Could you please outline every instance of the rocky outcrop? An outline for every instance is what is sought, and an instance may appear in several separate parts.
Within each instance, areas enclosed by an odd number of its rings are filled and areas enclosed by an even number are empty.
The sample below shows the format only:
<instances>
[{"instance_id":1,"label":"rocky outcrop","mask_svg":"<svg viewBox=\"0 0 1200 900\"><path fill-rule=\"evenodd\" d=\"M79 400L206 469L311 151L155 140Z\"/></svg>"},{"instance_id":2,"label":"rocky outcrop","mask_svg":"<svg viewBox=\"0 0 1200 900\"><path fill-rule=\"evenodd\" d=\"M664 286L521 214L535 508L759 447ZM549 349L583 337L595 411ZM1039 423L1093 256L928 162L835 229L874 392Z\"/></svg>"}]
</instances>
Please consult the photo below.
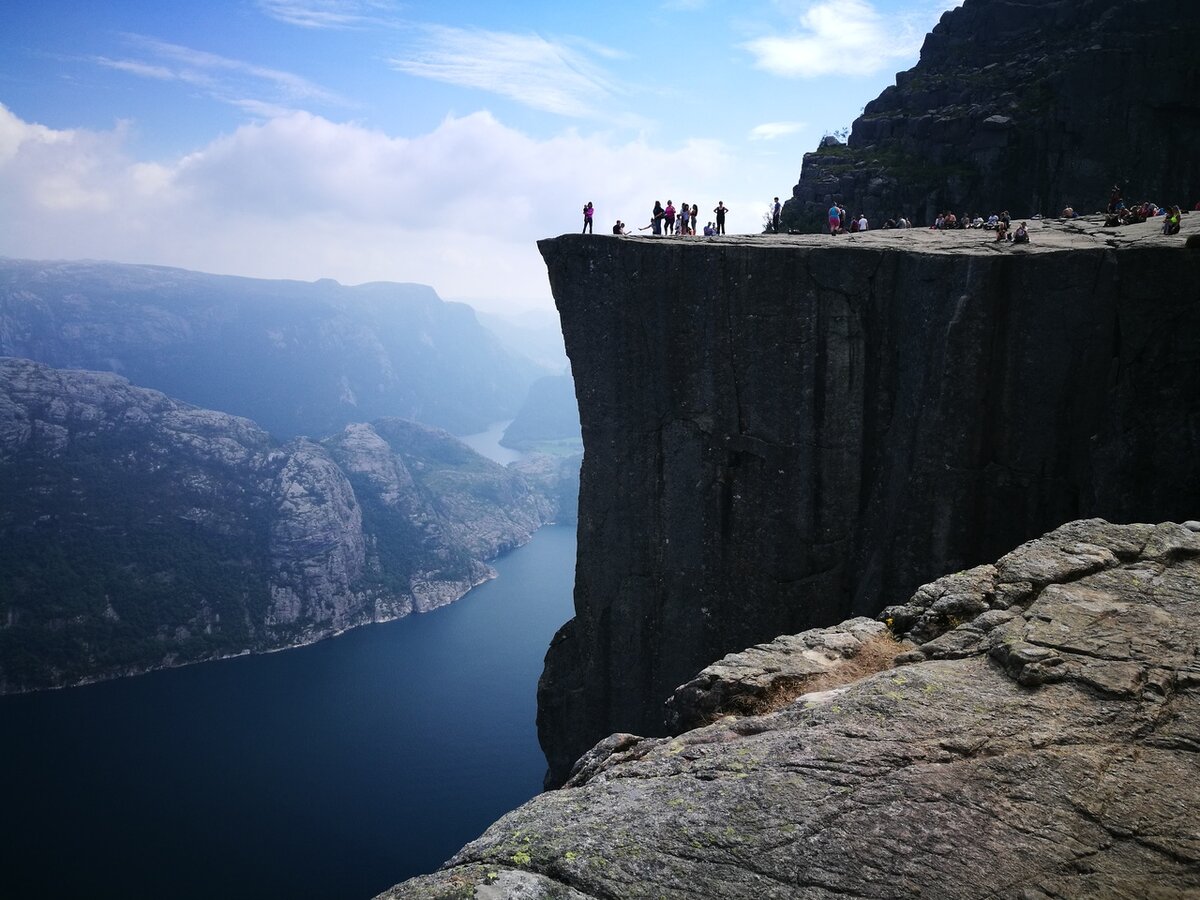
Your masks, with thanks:
<instances>
[{"instance_id":1,"label":"rocky outcrop","mask_svg":"<svg viewBox=\"0 0 1200 900\"><path fill-rule=\"evenodd\" d=\"M550 514L551 502L534 491L520 475L480 457L444 432L396 419L353 425L321 444L301 437L281 444L249 420L189 406L108 373L54 370L25 360L0 360L0 693L63 685L243 652L274 649L310 642L368 622L382 621L448 604L494 573L485 561L526 541Z\"/></svg>"},{"instance_id":2,"label":"rocky outcrop","mask_svg":"<svg viewBox=\"0 0 1200 900\"><path fill-rule=\"evenodd\" d=\"M0 259L0 356L22 357L56 367L117 372L134 383L204 407L250 418L279 438L329 435L350 424L394 415L467 434L514 415L540 368L505 350L465 304L443 302L427 285L376 283L348 287L327 279L312 283L219 276L171 268L91 262L43 262Z\"/></svg>"},{"instance_id":3,"label":"rocky outcrop","mask_svg":"<svg viewBox=\"0 0 1200 900\"><path fill-rule=\"evenodd\" d=\"M543 794L501 819L436 873L398 886L382 898L525 897L831 900L836 897L1184 898L1200 894L1200 795L1195 772L1200 733L1200 523L1116 526L1096 520L1071 523L976 570L944 577L884 616L920 647L902 657L904 663L822 692L804 694L772 713L729 717L668 739L613 735L582 760L567 788ZM747 667L729 683L764 677ZM797 634L799 644L825 641Z\"/></svg>"},{"instance_id":4,"label":"rocky outcrop","mask_svg":"<svg viewBox=\"0 0 1200 900\"><path fill-rule=\"evenodd\" d=\"M1008 209L1015 215L1056 214L1068 205L1087 213L1102 209L1115 182L1123 186L1128 200L1178 204L1189 209L1200 197L1200 163L1192 149L1200 138L1200 70L1192 63L1200 37L1200 6L1190 0L969 0L945 14L924 43L918 65L896 76L896 84L869 103L853 125L846 144L824 141L817 151L805 155L799 181L782 211L785 226L810 231L826 230L826 211L836 199L853 215L863 211L874 224L902 214L929 225L940 211L986 215Z\"/></svg>"},{"instance_id":5,"label":"rocky outcrop","mask_svg":"<svg viewBox=\"0 0 1200 900\"><path fill-rule=\"evenodd\" d=\"M858 614L872 615L942 572L968 569L1073 517L1102 516L1115 521L1187 519L1200 507L1200 254L1183 246L1200 217L1186 216L1183 235L1165 238L1154 223L1111 230L1093 220L1031 223L1032 244L1013 248L979 232L880 231L847 238L789 236L664 240L571 235L541 242L575 374L584 440L574 617L551 645L539 692L539 733L550 762L550 783L561 783L580 754L610 732L663 735L662 701L699 670L732 651Z\"/></svg>"}]
</instances>

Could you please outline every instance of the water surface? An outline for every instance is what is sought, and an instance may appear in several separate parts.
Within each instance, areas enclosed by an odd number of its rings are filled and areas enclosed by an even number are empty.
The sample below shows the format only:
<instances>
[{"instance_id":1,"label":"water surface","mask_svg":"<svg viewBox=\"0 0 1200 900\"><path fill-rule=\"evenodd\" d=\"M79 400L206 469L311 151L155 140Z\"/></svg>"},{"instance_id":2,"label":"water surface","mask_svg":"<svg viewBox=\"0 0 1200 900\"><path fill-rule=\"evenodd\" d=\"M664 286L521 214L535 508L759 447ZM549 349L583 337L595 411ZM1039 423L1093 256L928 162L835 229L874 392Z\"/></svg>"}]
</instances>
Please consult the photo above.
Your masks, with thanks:
<instances>
[{"instance_id":1,"label":"water surface","mask_svg":"<svg viewBox=\"0 0 1200 900\"><path fill-rule=\"evenodd\" d=\"M530 543L493 563L501 574L449 607L384 625L368 626L308 647L181 668L87 687L0 699L0 897L11 898L366 898L413 874L431 870L502 814L538 792L545 766L534 728L536 683L552 633L570 614L576 537L571 527L546 527Z\"/></svg>"}]
</instances>

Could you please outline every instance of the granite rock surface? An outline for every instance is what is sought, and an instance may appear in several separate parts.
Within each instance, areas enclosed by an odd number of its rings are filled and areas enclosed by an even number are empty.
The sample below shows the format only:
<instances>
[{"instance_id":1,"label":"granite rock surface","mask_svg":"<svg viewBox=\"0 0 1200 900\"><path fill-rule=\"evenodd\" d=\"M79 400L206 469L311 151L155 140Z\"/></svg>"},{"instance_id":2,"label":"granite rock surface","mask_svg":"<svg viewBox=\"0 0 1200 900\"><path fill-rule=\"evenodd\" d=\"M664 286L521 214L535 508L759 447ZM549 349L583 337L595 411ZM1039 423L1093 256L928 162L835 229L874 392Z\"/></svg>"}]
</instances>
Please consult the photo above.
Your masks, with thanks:
<instances>
[{"instance_id":1,"label":"granite rock surface","mask_svg":"<svg viewBox=\"0 0 1200 900\"><path fill-rule=\"evenodd\" d=\"M1077 897L1182 899L1200 892L1200 523L1119 526L1092 519L1070 523L973 571L945 576L882 616L920 645L897 664L830 690L802 695L774 712L750 717L731 716L670 738L612 735L581 760L567 787L541 795L500 820L434 874L399 885L381 898L553 897L826 900L845 897L1050 900ZM748 667L731 679L754 679Z\"/></svg>"}]
</instances>

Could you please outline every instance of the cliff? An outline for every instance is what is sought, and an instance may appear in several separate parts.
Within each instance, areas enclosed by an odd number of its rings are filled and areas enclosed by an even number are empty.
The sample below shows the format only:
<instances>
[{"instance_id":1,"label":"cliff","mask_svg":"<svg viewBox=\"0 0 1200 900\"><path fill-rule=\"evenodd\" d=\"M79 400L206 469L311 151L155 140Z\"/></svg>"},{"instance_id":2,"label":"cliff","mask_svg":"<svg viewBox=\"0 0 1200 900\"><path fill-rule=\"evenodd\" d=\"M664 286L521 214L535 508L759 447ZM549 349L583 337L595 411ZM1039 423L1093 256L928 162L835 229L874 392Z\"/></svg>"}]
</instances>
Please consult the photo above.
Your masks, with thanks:
<instances>
[{"instance_id":1,"label":"cliff","mask_svg":"<svg viewBox=\"0 0 1200 900\"><path fill-rule=\"evenodd\" d=\"M988 564L941 578L884 615L913 650L865 667L861 659L887 628L863 620L747 651L710 668L695 681L728 699L753 694L780 671L824 671L823 682L793 682L794 691L761 703L756 714L727 715L670 739L614 734L581 760L566 788L541 795L500 820L435 873L392 888L380 900L519 897L527 900L625 898L832 900L836 898L1112 898L1176 900L1200 895L1200 792L1195 775L1200 736L1200 523L1116 526L1095 520L1070 523Z\"/></svg>"},{"instance_id":2,"label":"cliff","mask_svg":"<svg viewBox=\"0 0 1200 900\"><path fill-rule=\"evenodd\" d=\"M970 0L946 14L924 42L919 63L863 109L845 144L827 142L804 158L800 179L782 210L787 228L825 231L827 209L836 198L854 215L864 211L873 223L902 214L929 225L940 211L988 215L1008 208L1014 215L1056 214L1068 204L1086 213L1102 209L1115 182L1125 189L1127 200L1191 206L1200 198L1200 161L1192 150L1200 136L1200 68L1194 65L1195 48L1200 45L1200 5L1187 0Z\"/></svg>"},{"instance_id":3,"label":"cliff","mask_svg":"<svg viewBox=\"0 0 1200 900\"><path fill-rule=\"evenodd\" d=\"M65 685L244 652L275 649L314 641L360 624L395 618L452 602L493 572L484 561L527 540L549 515L550 505L520 476L479 456L443 432L393 418L352 426L321 444L303 437L281 444L249 420L190 406L107 373L54 370L26 360L0 360L0 693Z\"/></svg>"},{"instance_id":4,"label":"cliff","mask_svg":"<svg viewBox=\"0 0 1200 900\"><path fill-rule=\"evenodd\" d=\"M698 671L730 651L859 614L873 614L941 573L971 567L1067 520L1089 515L1122 521L1188 520L1200 504L1200 253L1183 245L1200 227L1194 214L1179 237L1162 237L1155 222L1108 231L1095 222L1033 222L1030 246L997 245L983 232L874 232L850 238L787 236L670 240L569 235L541 242L576 381L584 442L574 616L550 647L539 691L539 734L550 763L549 784L561 783L580 754L612 732L664 735L663 700Z\"/></svg>"}]
</instances>

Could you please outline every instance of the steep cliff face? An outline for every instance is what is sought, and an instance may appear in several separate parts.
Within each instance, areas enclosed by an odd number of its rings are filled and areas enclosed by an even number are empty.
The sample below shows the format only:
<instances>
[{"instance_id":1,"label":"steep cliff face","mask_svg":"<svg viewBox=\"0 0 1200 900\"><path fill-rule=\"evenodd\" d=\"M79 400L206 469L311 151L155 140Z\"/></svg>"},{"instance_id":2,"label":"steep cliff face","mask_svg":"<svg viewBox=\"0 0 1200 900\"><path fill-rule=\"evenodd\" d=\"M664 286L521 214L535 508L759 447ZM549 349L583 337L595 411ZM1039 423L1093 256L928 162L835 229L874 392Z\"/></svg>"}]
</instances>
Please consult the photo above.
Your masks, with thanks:
<instances>
[{"instance_id":1,"label":"steep cliff face","mask_svg":"<svg viewBox=\"0 0 1200 900\"><path fill-rule=\"evenodd\" d=\"M55 370L25 360L0 360L0 693L62 685L231 654L308 643L366 622L382 621L449 603L492 574L485 560L526 541L550 513L550 502L534 492L521 476L480 457L443 432L395 419L353 426L322 444L303 438L280 444L249 420L189 406L106 373Z\"/></svg>"},{"instance_id":2,"label":"steep cliff face","mask_svg":"<svg viewBox=\"0 0 1200 900\"><path fill-rule=\"evenodd\" d=\"M551 645L539 693L539 733L550 762L550 783L560 783L578 756L611 731L664 734L662 703L675 687L731 650L861 613L872 614L943 571L967 568L1073 517L1096 514L1116 521L1189 519L1200 505L1200 253L1183 248L1186 231L1200 231L1199 220L1177 238L1162 237L1153 223L1109 232L1099 227L1035 223L1030 248L998 247L981 233L879 232L852 239L785 237L679 241L569 236L541 242L576 379L584 440L575 615Z\"/></svg>"},{"instance_id":3,"label":"steep cliff face","mask_svg":"<svg viewBox=\"0 0 1200 900\"><path fill-rule=\"evenodd\" d=\"M823 231L829 206L836 198L854 215L863 210L875 223L901 213L929 225L940 210L987 215L1007 208L1017 215L1056 214L1067 204L1088 213L1101 209L1114 182L1124 186L1127 198L1190 206L1200 199L1200 163L1192 149L1200 135L1200 71L1193 61L1200 38L1200 5L1188 0L970 0L948 13L926 39L918 66L897 75L896 84L870 103L854 123L847 144L827 146L805 155L800 179L782 213L787 227Z\"/></svg>"},{"instance_id":4,"label":"steep cliff face","mask_svg":"<svg viewBox=\"0 0 1200 900\"><path fill-rule=\"evenodd\" d=\"M731 678L721 692L727 697L796 664L791 654L817 650L832 682L755 715L731 715L667 740L615 734L586 755L566 788L543 794L506 816L434 874L395 887L380 900L452 898L663 898L695 900L882 898L1182 898L1200 895L1200 800L1195 757L1200 744L1200 523L1118 526L1096 520L1070 523L986 565L927 584L906 606L888 611L896 630L920 646L867 675L856 665L864 623L754 649L707 671L709 688Z\"/></svg>"}]
</instances>

